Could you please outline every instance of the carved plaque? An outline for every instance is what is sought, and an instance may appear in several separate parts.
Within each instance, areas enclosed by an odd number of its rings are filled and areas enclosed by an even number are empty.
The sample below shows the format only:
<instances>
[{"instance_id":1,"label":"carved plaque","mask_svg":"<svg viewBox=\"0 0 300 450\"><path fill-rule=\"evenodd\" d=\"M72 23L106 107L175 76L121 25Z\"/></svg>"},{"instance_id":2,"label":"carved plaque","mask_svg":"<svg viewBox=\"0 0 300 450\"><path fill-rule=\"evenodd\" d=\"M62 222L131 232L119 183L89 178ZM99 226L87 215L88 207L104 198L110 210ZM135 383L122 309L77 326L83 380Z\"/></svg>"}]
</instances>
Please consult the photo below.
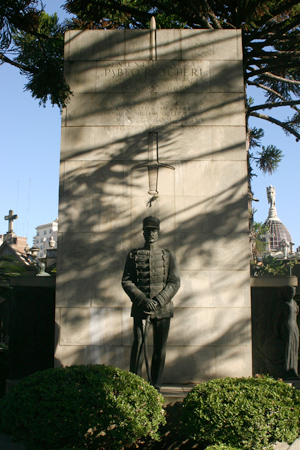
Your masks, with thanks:
<instances>
[{"instance_id":1,"label":"carved plaque","mask_svg":"<svg viewBox=\"0 0 300 450\"><path fill-rule=\"evenodd\" d=\"M142 89L148 89L155 92L168 92L181 91L186 89L196 92L202 92L209 89L209 61L149 61L102 61L97 64L97 79L96 90L107 92L137 92Z\"/></svg>"}]
</instances>

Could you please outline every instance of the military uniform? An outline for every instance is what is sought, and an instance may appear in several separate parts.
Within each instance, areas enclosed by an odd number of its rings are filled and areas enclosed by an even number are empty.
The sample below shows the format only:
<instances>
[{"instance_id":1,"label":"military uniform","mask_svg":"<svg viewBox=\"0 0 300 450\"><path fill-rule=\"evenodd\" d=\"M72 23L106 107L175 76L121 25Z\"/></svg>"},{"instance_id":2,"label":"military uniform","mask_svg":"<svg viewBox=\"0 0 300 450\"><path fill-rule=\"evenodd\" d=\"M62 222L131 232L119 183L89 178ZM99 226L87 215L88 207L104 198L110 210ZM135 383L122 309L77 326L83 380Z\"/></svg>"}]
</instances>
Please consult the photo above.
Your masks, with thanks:
<instances>
[{"instance_id":1,"label":"military uniform","mask_svg":"<svg viewBox=\"0 0 300 450\"><path fill-rule=\"evenodd\" d=\"M170 318L173 317L173 304L172 299L177 292L180 286L179 274L175 257L171 251L161 248L156 245L145 245L145 248L134 249L129 252L125 265L122 281L123 288L132 301L131 315L134 319L134 340L131 353L130 370L135 373L141 375L143 360L142 352L143 334L143 320L149 317L153 326L153 342L154 346L152 359L151 372L152 384L159 389L161 385L162 375L165 360L166 346L170 323ZM159 230L159 220L151 217L144 219L144 230L147 225L150 229L154 223ZM153 300L154 307L148 308L149 300Z\"/></svg>"}]
</instances>

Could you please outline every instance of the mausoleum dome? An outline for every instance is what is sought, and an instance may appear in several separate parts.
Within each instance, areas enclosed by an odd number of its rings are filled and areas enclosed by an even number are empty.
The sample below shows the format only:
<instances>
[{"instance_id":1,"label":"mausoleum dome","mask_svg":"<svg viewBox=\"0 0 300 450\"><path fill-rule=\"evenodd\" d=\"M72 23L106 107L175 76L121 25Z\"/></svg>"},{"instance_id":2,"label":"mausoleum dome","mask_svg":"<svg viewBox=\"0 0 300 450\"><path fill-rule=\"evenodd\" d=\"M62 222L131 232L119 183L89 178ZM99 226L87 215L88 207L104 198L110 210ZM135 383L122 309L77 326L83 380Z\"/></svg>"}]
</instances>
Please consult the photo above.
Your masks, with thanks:
<instances>
[{"instance_id":1,"label":"mausoleum dome","mask_svg":"<svg viewBox=\"0 0 300 450\"><path fill-rule=\"evenodd\" d=\"M277 219L272 218L268 218L265 222L265 225L267 225L269 229L271 236L272 234L275 236L270 238L270 245L271 251L278 251L282 248L280 248L280 243L284 240L286 240L289 244L293 242L290 234L287 228L281 221L278 217Z\"/></svg>"},{"instance_id":2,"label":"mausoleum dome","mask_svg":"<svg viewBox=\"0 0 300 450\"><path fill-rule=\"evenodd\" d=\"M275 189L272 185L267 188L268 203L270 203L270 207L268 217L264 223L264 224L268 226L270 234L270 250L273 252L280 251L281 249L280 243L284 240L290 245L293 241L289 231L279 218L277 214L275 203Z\"/></svg>"}]
</instances>

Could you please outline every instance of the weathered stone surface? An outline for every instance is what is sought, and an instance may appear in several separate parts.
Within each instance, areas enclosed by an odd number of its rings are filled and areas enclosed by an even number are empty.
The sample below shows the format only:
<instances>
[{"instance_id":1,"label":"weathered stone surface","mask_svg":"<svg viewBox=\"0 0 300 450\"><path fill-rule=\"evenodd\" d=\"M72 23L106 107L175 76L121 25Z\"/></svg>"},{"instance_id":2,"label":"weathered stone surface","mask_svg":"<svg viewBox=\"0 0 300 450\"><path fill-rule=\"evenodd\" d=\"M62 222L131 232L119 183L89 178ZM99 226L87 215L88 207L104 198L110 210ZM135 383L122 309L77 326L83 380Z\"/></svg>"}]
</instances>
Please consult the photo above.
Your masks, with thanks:
<instances>
[{"instance_id":1,"label":"weathered stone surface","mask_svg":"<svg viewBox=\"0 0 300 450\"><path fill-rule=\"evenodd\" d=\"M299 438L295 440L293 444L289 447L290 449L291 450L299 450L300 448L300 440Z\"/></svg>"},{"instance_id":2,"label":"weathered stone surface","mask_svg":"<svg viewBox=\"0 0 300 450\"><path fill-rule=\"evenodd\" d=\"M90 344L95 345L106 346L104 345L113 346L120 346L122 343L122 308L110 308L106 307L104 308L90 308Z\"/></svg>"},{"instance_id":3,"label":"weathered stone surface","mask_svg":"<svg viewBox=\"0 0 300 450\"><path fill-rule=\"evenodd\" d=\"M97 80L95 77L95 72L97 69L97 65L96 61L85 61L81 62L68 62L70 63L65 62L64 71L66 81L70 87L71 90L81 93L90 92L96 92L96 86Z\"/></svg>"},{"instance_id":4,"label":"weathered stone surface","mask_svg":"<svg viewBox=\"0 0 300 450\"><path fill-rule=\"evenodd\" d=\"M248 258L249 252L246 244L248 241L248 236L243 233L240 233L233 236L231 241L229 242L226 236L213 235L209 233L202 233L196 234L197 238L197 247L192 239L190 233L177 233L175 237L176 241L176 253L179 264L182 270L205 270L226 269L229 267L233 270L247 270L249 262Z\"/></svg>"},{"instance_id":5,"label":"weathered stone surface","mask_svg":"<svg viewBox=\"0 0 300 450\"><path fill-rule=\"evenodd\" d=\"M166 384L173 384L175 379L174 373L176 372L183 384L192 383L200 377L203 382L216 378L231 376L236 377L248 376L249 372L249 365L251 365L251 353L250 348L242 346L241 347L233 346L222 347L216 346L169 346L167 354L164 376L164 380Z\"/></svg>"},{"instance_id":6,"label":"weathered stone surface","mask_svg":"<svg viewBox=\"0 0 300 450\"><path fill-rule=\"evenodd\" d=\"M214 308L208 307L200 308L178 307L172 323L172 327L170 331L169 340L169 345L199 346L210 345L230 345L232 346L241 345L251 337L251 322L249 319L249 313L248 308Z\"/></svg>"},{"instance_id":7,"label":"weathered stone surface","mask_svg":"<svg viewBox=\"0 0 300 450\"><path fill-rule=\"evenodd\" d=\"M182 307L209 308L219 308L217 307L232 308L241 307L248 308L250 304L250 296L249 289L245 286L249 276L248 270L243 271L221 270L181 270L181 288L185 295L179 300L175 299L175 307Z\"/></svg>"},{"instance_id":8,"label":"weathered stone surface","mask_svg":"<svg viewBox=\"0 0 300 450\"><path fill-rule=\"evenodd\" d=\"M157 50L157 60L225 60L229 61L242 59L242 52L240 42L240 30L156 30ZM130 61L150 60L150 34L149 30L107 30L100 36L99 32L92 30L81 31L73 30L67 32L65 40L66 44L65 59L71 61L131 60Z\"/></svg>"},{"instance_id":9,"label":"weathered stone surface","mask_svg":"<svg viewBox=\"0 0 300 450\"><path fill-rule=\"evenodd\" d=\"M252 363L251 351L251 347L248 345L235 346L227 345L229 346L223 345L216 348L216 357L215 361L216 365L216 378L227 377L245 377L252 373L250 368Z\"/></svg>"},{"instance_id":10,"label":"weathered stone surface","mask_svg":"<svg viewBox=\"0 0 300 450\"><path fill-rule=\"evenodd\" d=\"M92 346L91 349L91 364L102 364L111 365L122 369L129 370L130 350L130 346Z\"/></svg>"},{"instance_id":11,"label":"weathered stone surface","mask_svg":"<svg viewBox=\"0 0 300 450\"><path fill-rule=\"evenodd\" d=\"M181 39L182 59L187 60L200 60L204 59L211 60L230 61L242 59L242 49L239 41L240 35L239 30L191 30L185 29L180 31Z\"/></svg>"},{"instance_id":12,"label":"weathered stone surface","mask_svg":"<svg viewBox=\"0 0 300 450\"><path fill-rule=\"evenodd\" d=\"M177 127L171 124L159 134L159 149L161 161L212 160L227 160L231 161L246 160L245 135L245 127L237 126L201 126ZM93 161L109 161L113 159L121 159L125 161L148 161L148 130L143 126L117 127L118 126L105 127L62 127L61 145L65 152L61 155L64 160ZM139 142L138 150L136 142Z\"/></svg>"},{"instance_id":13,"label":"weathered stone surface","mask_svg":"<svg viewBox=\"0 0 300 450\"><path fill-rule=\"evenodd\" d=\"M242 61L232 61L230 65L227 61L210 61L209 71L210 77L211 92L243 92L244 86L243 77L241 77L242 69Z\"/></svg>"},{"instance_id":14,"label":"weathered stone surface","mask_svg":"<svg viewBox=\"0 0 300 450\"><path fill-rule=\"evenodd\" d=\"M180 379L182 384L193 383L193 380L199 379L201 376L201 380L207 381L216 377L215 348L207 346L202 347L196 346L197 347L189 346L169 346L168 348L164 373L164 383L169 384L167 383L173 384L173 380L177 377Z\"/></svg>"},{"instance_id":15,"label":"weathered stone surface","mask_svg":"<svg viewBox=\"0 0 300 450\"><path fill-rule=\"evenodd\" d=\"M91 364L91 351L92 351L90 346L66 345L61 345L57 347L55 355L55 363L56 367L65 366L78 365L82 364L86 365Z\"/></svg>"},{"instance_id":16,"label":"weathered stone surface","mask_svg":"<svg viewBox=\"0 0 300 450\"><path fill-rule=\"evenodd\" d=\"M92 307L105 307L109 306L114 307L128 308L131 307L131 302L125 294L121 286L120 280L122 276L122 268L118 271L106 270L100 271L96 269L93 271L93 275L90 279L91 286L92 292ZM130 313L128 313L129 318Z\"/></svg>"},{"instance_id":17,"label":"weathered stone surface","mask_svg":"<svg viewBox=\"0 0 300 450\"><path fill-rule=\"evenodd\" d=\"M90 337L90 307L68 307L66 308L60 308L60 337L59 341L60 345L90 345L91 342Z\"/></svg>"},{"instance_id":18,"label":"weathered stone surface","mask_svg":"<svg viewBox=\"0 0 300 450\"><path fill-rule=\"evenodd\" d=\"M57 273L56 284L57 288L56 295L56 306L59 307L88 307L91 305L92 295L92 287L90 281L90 268L85 269L77 266L69 269L61 270ZM65 251L63 247L61 247L61 251Z\"/></svg>"},{"instance_id":19,"label":"weathered stone surface","mask_svg":"<svg viewBox=\"0 0 300 450\"><path fill-rule=\"evenodd\" d=\"M94 31L87 31L74 30L66 32L65 40L65 60L74 61L80 60L87 61L91 60L94 61L105 59L111 59L122 60L125 56L125 40L124 42L125 30L118 33L112 30L108 30L105 34L100 35Z\"/></svg>"},{"instance_id":20,"label":"weathered stone surface","mask_svg":"<svg viewBox=\"0 0 300 450\"><path fill-rule=\"evenodd\" d=\"M176 165L176 169L174 173L175 179L175 196L181 195L188 196L203 196L210 198L224 194L230 198L234 195L240 199L245 193L246 185L245 183L247 175L246 167L244 161L236 161L233 165L231 161L187 161ZM222 172L227 176L221 176Z\"/></svg>"},{"instance_id":21,"label":"weathered stone surface","mask_svg":"<svg viewBox=\"0 0 300 450\"><path fill-rule=\"evenodd\" d=\"M227 235L230 233L245 233L248 226L248 216L246 208L246 198L240 198L235 201L234 199L221 201L218 195L210 197L203 192L203 195L177 195L175 200L176 222L176 233L208 233L211 235ZM245 209L245 212L241 212L240 220L236 222L235 217L236 211L240 211Z\"/></svg>"},{"instance_id":22,"label":"weathered stone surface","mask_svg":"<svg viewBox=\"0 0 300 450\"><path fill-rule=\"evenodd\" d=\"M148 158L148 132L147 127L143 126L133 126L125 128L116 126L114 127L62 127L62 136L61 145L64 151L61 156L63 160L87 160L94 161L126 160L130 161L134 160L139 161ZM137 146L136 141L139 141L139 152L137 153Z\"/></svg>"}]
</instances>

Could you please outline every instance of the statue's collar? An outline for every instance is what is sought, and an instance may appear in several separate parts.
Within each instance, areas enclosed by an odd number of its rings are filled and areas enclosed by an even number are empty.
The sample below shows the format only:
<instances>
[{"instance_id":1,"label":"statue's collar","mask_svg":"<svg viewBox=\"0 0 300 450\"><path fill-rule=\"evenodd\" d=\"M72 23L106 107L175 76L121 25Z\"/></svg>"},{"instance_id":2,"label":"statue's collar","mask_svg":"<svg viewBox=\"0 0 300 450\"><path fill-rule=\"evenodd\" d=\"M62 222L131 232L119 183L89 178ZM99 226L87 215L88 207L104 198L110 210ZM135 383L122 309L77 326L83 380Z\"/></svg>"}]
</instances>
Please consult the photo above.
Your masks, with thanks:
<instances>
[{"instance_id":1,"label":"statue's collar","mask_svg":"<svg viewBox=\"0 0 300 450\"><path fill-rule=\"evenodd\" d=\"M157 242L153 244L145 244L144 249L152 251L155 250L159 249L158 243Z\"/></svg>"}]
</instances>

